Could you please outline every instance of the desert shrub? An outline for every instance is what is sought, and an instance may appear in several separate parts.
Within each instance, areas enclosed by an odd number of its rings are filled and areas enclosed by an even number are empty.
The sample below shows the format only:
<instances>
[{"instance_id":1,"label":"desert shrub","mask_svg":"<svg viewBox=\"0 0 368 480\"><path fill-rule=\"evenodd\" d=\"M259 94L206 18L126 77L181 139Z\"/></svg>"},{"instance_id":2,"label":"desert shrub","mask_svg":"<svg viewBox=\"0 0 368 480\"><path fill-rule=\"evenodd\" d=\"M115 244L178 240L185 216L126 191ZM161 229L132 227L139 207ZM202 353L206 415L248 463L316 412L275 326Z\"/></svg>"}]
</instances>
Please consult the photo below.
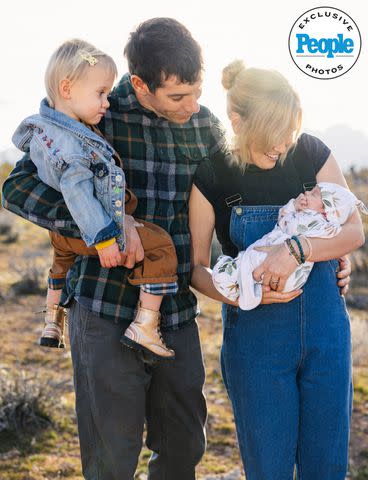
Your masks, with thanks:
<instances>
[{"instance_id":1,"label":"desert shrub","mask_svg":"<svg viewBox=\"0 0 368 480\"><path fill-rule=\"evenodd\" d=\"M51 407L50 400L52 397L51 390L51 386L37 374L32 376L28 373L24 371L14 371L3 368L0 371L0 434L5 433L14 433L20 438L22 434L33 433L38 430L49 426L51 422Z\"/></svg>"},{"instance_id":2,"label":"desert shrub","mask_svg":"<svg viewBox=\"0 0 368 480\"><path fill-rule=\"evenodd\" d=\"M357 317L352 314L351 323L352 338L353 352L353 362L355 366L368 365L368 321L364 318Z\"/></svg>"},{"instance_id":3,"label":"desert shrub","mask_svg":"<svg viewBox=\"0 0 368 480\"><path fill-rule=\"evenodd\" d=\"M19 237L19 233L11 230L10 231L0 239L1 243L6 244L16 243L18 241Z\"/></svg>"},{"instance_id":4,"label":"desert shrub","mask_svg":"<svg viewBox=\"0 0 368 480\"><path fill-rule=\"evenodd\" d=\"M13 230L14 226L14 222L15 216L11 214L7 211L3 209L0 209L0 235L7 235Z\"/></svg>"},{"instance_id":5,"label":"desert shrub","mask_svg":"<svg viewBox=\"0 0 368 480\"><path fill-rule=\"evenodd\" d=\"M2 162L4 163L0 164L0 191L1 191L3 183L10 173L13 168L13 166L8 162ZM1 206L1 194L0 196L0 208Z\"/></svg>"},{"instance_id":6,"label":"desert shrub","mask_svg":"<svg viewBox=\"0 0 368 480\"><path fill-rule=\"evenodd\" d=\"M34 272L27 271L25 277L11 285L10 290L10 297L16 296L15 297L23 295L44 295L46 292L45 286L42 287L40 284L40 280L37 271L32 271Z\"/></svg>"},{"instance_id":7,"label":"desert shrub","mask_svg":"<svg viewBox=\"0 0 368 480\"><path fill-rule=\"evenodd\" d=\"M7 211L3 209L0 209L0 242L4 244L15 243L18 239L18 233L15 226L15 216L11 214Z\"/></svg>"},{"instance_id":8,"label":"desert shrub","mask_svg":"<svg viewBox=\"0 0 368 480\"><path fill-rule=\"evenodd\" d=\"M12 225L9 223L11 222L3 222L1 216L0 217L0 235L7 235L11 232L12 228Z\"/></svg>"},{"instance_id":9,"label":"desert shrub","mask_svg":"<svg viewBox=\"0 0 368 480\"><path fill-rule=\"evenodd\" d=\"M29 295L38 294L46 294L46 284L45 273L46 271L44 259L44 255L37 252L24 252L23 258L20 264L12 264L12 269L18 273L21 279L11 285L10 292L11 296Z\"/></svg>"}]
</instances>

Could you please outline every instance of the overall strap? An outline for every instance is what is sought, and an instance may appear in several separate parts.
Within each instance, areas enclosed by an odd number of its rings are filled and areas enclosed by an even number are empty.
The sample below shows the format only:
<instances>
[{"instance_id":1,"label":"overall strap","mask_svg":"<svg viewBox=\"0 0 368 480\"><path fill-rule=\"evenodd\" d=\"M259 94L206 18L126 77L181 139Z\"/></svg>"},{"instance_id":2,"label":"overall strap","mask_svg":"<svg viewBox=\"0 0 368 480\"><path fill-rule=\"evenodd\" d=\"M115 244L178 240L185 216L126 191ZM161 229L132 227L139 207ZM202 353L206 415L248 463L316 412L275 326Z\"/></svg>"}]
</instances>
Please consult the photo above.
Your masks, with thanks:
<instances>
[{"instance_id":1,"label":"overall strap","mask_svg":"<svg viewBox=\"0 0 368 480\"><path fill-rule=\"evenodd\" d=\"M224 172L224 166L229 162L230 152L228 151L218 151L211 157L214 173L215 185L214 185L218 192L218 201L222 208L229 208L230 210L234 207L243 204L243 200L238 183L240 178L232 178L230 190L229 187L228 182L225 181L225 189L222 180L228 176L231 170L226 168Z\"/></svg>"},{"instance_id":2,"label":"overall strap","mask_svg":"<svg viewBox=\"0 0 368 480\"><path fill-rule=\"evenodd\" d=\"M295 163L295 167L301 183L304 187L304 191L307 190L311 190L315 186L317 182L316 175L313 164L307 159L303 156L298 156Z\"/></svg>"}]
</instances>

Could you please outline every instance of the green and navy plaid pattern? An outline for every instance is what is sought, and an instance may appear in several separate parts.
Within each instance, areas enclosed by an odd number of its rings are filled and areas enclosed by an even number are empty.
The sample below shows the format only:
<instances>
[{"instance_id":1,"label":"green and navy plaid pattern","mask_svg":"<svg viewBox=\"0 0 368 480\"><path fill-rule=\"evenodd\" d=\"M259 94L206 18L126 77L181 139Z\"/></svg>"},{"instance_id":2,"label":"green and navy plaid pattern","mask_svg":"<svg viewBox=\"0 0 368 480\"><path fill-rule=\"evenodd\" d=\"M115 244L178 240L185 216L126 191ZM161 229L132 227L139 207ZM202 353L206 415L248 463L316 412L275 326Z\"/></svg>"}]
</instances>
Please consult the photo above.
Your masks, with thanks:
<instances>
[{"instance_id":1,"label":"green and navy plaid pattern","mask_svg":"<svg viewBox=\"0 0 368 480\"><path fill-rule=\"evenodd\" d=\"M134 216L161 226L170 234L175 245L178 259L178 292L174 295L165 296L161 308L163 327L173 329L192 320L198 313L197 301L190 289L190 238L188 222L188 201L194 173L202 159L225 147L225 133L220 123L205 106L184 125L171 123L140 106L130 82L130 75L125 74L109 98L110 108L99 127L107 139L119 154L123 161L127 184L138 197L138 206ZM84 306L101 316L126 325L132 320L139 296L139 287L131 286L127 280L128 270L122 267L107 269L101 267L98 258L79 256L68 274L63 297L64 306L73 297ZM67 236L78 237L78 231L59 193L39 182L33 163L25 156L17 165L3 187L3 204L6 208L39 225Z\"/></svg>"},{"instance_id":2,"label":"green and navy plaid pattern","mask_svg":"<svg viewBox=\"0 0 368 480\"><path fill-rule=\"evenodd\" d=\"M140 285L141 290L145 292L150 294L159 296L164 295L172 295L178 292L178 286L176 282L171 282L169 283L144 284Z\"/></svg>"}]
</instances>

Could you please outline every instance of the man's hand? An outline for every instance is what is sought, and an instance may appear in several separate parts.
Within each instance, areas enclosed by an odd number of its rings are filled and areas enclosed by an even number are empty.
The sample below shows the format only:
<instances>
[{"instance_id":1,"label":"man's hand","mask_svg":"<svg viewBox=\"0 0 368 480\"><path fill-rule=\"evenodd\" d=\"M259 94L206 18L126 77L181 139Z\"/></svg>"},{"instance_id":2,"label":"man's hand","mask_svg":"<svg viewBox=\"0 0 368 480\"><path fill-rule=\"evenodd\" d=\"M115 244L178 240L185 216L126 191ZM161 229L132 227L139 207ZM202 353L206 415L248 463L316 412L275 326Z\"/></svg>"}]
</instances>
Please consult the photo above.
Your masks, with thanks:
<instances>
[{"instance_id":1,"label":"man's hand","mask_svg":"<svg viewBox=\"0 0 368 480\"><path fill-rule=\"evenodd\" d=\"M339 263L339 270L337 273L337 278L339 279L337 283L340 289L340 294L345 296L348 291L351 278L350 279L351 271L351 263L348 257L349 256L344 256L338 259Z\"/></svg>"},{"instance_id":2,"label":"man's hand","mask_svg":"<svg viewBox=\"0 0 368 480\"><path fill-rule=\"evenodd\" d=\"M295 291L289 292L279 292L271 290L270 287L262 286L262 298L260 303L266 305L266 304L281 303L285 303L289 302L299 296L304 291L300 289ZM239 304L238 300L234 301L229 301L229 299L226 299L226 303L234 306L239 307Z\"/></svg>"},{"instance_id":3,"label":"man's hand","mask_svg":"<svg viewBox=\"0 0 368 480\"><path fill-rule=\"evenodd\" d=\"M110 268L118 266L120 264L120 252L118 244L116 242L111 245L104 248L98 249L97 251L101 265L102 267L106 268Z\"/></svg>"},{"instance_id":4,"label":"man's hand","mask_svg":"<svg viewBox=\"0 0 368 480\"><path fill-rule=\"evenodd\" d=\"M129 215L125 215L124 223L125 227L126 247L124 252L120 252L120 264L128 268L133 268L135 264L143 260L144 256L144 250L139 236L137 232L137 228L144 228L141 224L137 223L133 217Z\"/></svg>"},{"instance_id":5,"label":"man's hand","mask_svg":"<svg viewBox=\"0 0 368 480\"><path fill-rule=\"evenodd\" d=\"M303 291L301 289L290 292L279 292L271 290L269 287L263 287L261 303L262 304L282 303L286 303L294 299L300 295Z\"/></svg>"}]
</instances>

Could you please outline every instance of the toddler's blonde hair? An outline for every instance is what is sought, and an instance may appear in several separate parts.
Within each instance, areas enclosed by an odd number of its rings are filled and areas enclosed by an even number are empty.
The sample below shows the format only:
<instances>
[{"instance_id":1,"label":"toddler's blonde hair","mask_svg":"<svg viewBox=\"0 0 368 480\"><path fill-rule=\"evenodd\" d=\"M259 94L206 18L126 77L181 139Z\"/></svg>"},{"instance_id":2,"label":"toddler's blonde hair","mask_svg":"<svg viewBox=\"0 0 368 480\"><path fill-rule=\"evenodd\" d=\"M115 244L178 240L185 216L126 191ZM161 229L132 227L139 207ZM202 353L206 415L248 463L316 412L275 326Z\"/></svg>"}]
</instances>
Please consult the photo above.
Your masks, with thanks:
<instances>
[{"instance_id":1,"label":"toddler's blonde hair","mask_svg":"<svg viewBox=\"0 0 368 480\"><path fill-rule=\"evenodd\" d=\"M242 60L236 60L223 69L222 78L222 84L228 92L228 112L235 112L240 116L239 131L235 134L234 145L236 153L235 158L243 168L251 161L250 154L250 146L256 147L258 151L268 152L285 141L292 132L296 131L295 140L301 127L302 112L299 97L285 78L277 71L254 68L246 68ZM283 154L280 159L282 162L287 154Z\"/></svg>"},{"instance_id":2,"label":"toddler's blonde hair","mask_svg":"<svg viewBox=\"0 0 368 480\"><path fill-rule=\"evenodd\" d=\"M105 67L116 77L117 75L117 66L112 58L89 43L79 39L73 39L65 42L56 49L49 61L45 74L45 84L48 102L51 107L55 107L55 101L59 94L59 85L62 79L68 79L72 82L82 77L89 68L94 68L93 61L91 57L96 59L97 63Z\"/></svg>"}]
</instances>

